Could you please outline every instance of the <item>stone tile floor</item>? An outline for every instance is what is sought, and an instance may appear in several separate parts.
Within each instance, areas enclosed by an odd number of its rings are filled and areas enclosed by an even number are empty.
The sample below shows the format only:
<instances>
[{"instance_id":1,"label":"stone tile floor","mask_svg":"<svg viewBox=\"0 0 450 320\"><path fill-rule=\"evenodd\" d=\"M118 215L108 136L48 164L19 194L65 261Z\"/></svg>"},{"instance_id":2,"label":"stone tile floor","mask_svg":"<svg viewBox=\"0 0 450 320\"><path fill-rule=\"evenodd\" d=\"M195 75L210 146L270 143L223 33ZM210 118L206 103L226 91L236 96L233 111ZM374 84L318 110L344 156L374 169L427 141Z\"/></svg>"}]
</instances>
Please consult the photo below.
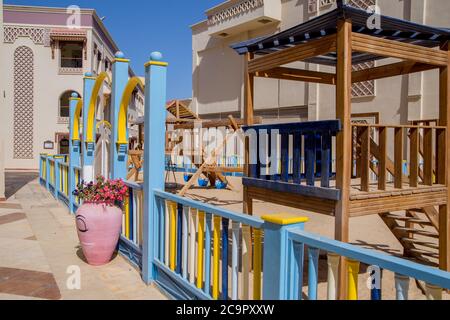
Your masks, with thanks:
<instances>
[{"instance_id":1,"label":"stone tile floor","mask_svg":"<svg viewBox=\"0 0 450 320\"><path fill-rule=\"evenodd\" d=\"M8 172L7 177L7 192L8 200L0 203L0 299L46 299L57 300L61 299L80 300L116 300L137 299L141 300L166 299L154 286L147 286L142 282L139 272L134 268L121 256L116 256L110 264L102 267L92 267L85 263L79 245L73 218L63 206L54 200L46 190L39 185L36 174L32 173L18 173ZM71 290L67 285L71 278L70 267L76 266L81 272L81 290Z\"/></svg>"}]
</instances>

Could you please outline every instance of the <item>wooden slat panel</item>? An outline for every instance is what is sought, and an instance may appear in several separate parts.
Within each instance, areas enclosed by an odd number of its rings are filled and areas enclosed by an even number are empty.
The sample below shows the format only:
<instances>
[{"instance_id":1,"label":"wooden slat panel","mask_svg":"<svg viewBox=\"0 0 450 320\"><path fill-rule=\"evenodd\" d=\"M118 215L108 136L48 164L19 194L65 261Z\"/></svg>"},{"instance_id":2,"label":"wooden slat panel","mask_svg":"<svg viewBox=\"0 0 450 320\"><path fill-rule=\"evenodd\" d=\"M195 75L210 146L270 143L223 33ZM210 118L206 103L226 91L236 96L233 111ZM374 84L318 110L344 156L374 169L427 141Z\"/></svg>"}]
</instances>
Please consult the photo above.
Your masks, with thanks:
<instances>
[{"instance_id":1,"label":"wooden slat panel","mask_svg":"<svg viewBox=\"0 0 450 320\"><path fill-rule=\"evenodd\" d=\"M243 185L247 187L255 187L260 188L267 189L268 192L276 191L283 192L287 194L298 194L306 196L311 197L322 199L339 200L341 192L337 189L317 187L305 185L301 185L297 184L278 181L258 179L248 178L244 177L242 181ZM270 202L267 198L265 201Z\"/></svg>"},{"instance_id":2,"label":"wooden slat panel","mask_svg":"<svg viewBox=\"0 0 450 320\"><path fill-rule=\"evenodd\" d=\"M395 154L394 159L395 173L394 177L395 179L395 183L394 181L395 188L402 189L403 187L403 172L404 150L404 129L402 128L396 128L395 131L395 151L394 149Z\"/></svg>"},{"instance_id":3,"label":"wooden slat panel","mask_svg":"<svg viewBox=\"0 0 450 320\"><path fill-rule=\"evenodd\" d=\"M274 190L268 190L260 188L254 187L248 187L248 192L249 196L255 199L263 201L299 209L302 210L307 210L312 212L317 213L333 216L335 211L335 201L324 199L319 199L312 197L295 194L288 194L283 192L279 192Z\"/></svg>"},{"instance_id":4,"label":"wooden slat panel","mask_svg":"<svg viewBox=\"0 0 450 320\"><path fill-rule=\"evenodd\" d=\"M369 174L370 166L369 168L370 154L370 127L364 127L366 128L362 128L361 141L361 190L367 192L369 191Z\"/></svg>"},{"instance_id":5,"label":"wooden slat panel","mask_svg":"<svg viewBox=\"0 0 450 320\"><path fill-rule=\"evenodd\" d=\"M287 80L294 81L299 81L311 83L317 83L334 85L336 82L336 78L335 74L330 73L313 71L307 70L296 69L283 67L278 67L273 69L265 71L255 73L256 77L270 78Z\"/></svg>"},{"instance_id":6,"label":"wooden slat panel","mask_svg":"<svg viewBox=\"0 0 450 320\"><path fill-rule=\"evenodd\" d=\"M429 185L429 186L433 185L433 131L430 129L424 129L424 170L423 168L424 174L423 181L425 185Z\"/></svg>"},{"instance_id":7,"label":"wooden slat panel","mask_svg":"<svg viewBox=\"0 0 450 320\"><path fill-rule=\"evenodd\" d=\"M436 66L426 64L407 61L402 61L404 62L395 63L372 68L353 72L352 75L352 83L358 83L358 82L374 80L390 77L401 75L408 74L430 70L436 68Z\"/></svg>"},{"instance_id":8,"label":"wooden slat panel","mask_svg":"<svg viewBox=\"0 0 450 320\"><path fill-rule=\"evenodd\" d=\"M378 178L378 188L381 190L386 190L387 174L387 128L383 127L380 127L379 130L379 154L378 159L379 163Z\"/></svg>"},{"instance_id":9,"label":"wooden slat panel","mask_svg":"<svg viewBox=\"0 0 450 320\"><path fill-rule=\"evenodd\" d=\"M384 39L362 34L353 33L352 42L354 51L370 53L381 56L396 58L412 61L441 66L446 66L448 62L448 56L443 51L438 50L392 40Z\"/></svg>"},{"instance_id":10,"label":"wooden slat panel","mask_svg":"<svg viewBox=\"0 0 450 320\"><path fill-rule=\"evenodd\" d=\"M418 185L419 171L419 130L416 128L414 128L410 130L410 176L409 178L411 187L417 187Z\"/></svg>"},{"instance_id":11,"label":"wooden slat panel","mask_svg":"<svg viewBox=\"0 0 450 320\"><path fill-rule=\"evenodd\" d=\"M447 204L446 191L441 191L437 192L420 193L400 196L384 197L374 199L354 200L350 201L350 213L352 217L376 214L387 212L392 212L404 210L411 210L420 207L429 207L437 205Z\"/></svg>"},{"instance_id":12,"label":"wooden slat panel","mask_svg":"<svg viewBox=\"0 0 450 320\"><path fill-rule=\"evenodd\" d=\"M303 60L336 51L336 35L331 35L315 40L311 41L305 44L301 44L294 47L260 57L254 59L249 62L248 71L251 73L269 70L289 63Z\"/></svg>"}]
</instances>

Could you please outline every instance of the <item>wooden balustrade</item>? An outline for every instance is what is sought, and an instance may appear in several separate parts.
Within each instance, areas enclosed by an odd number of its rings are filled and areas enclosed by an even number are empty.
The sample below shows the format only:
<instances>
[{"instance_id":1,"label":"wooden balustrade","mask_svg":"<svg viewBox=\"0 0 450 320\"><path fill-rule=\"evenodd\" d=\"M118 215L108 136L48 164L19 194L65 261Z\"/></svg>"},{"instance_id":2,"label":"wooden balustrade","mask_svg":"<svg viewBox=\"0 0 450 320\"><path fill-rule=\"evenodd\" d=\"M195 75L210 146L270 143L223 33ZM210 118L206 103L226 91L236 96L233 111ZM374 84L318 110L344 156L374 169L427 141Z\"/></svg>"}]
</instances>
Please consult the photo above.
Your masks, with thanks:
<instances>
[{"instance_id":1,"label":"wooden balustrade","mask_svg":"<svg viewBox=\"0 0 450 320\"><path fill-rule=\"evenodd\" d=\"M437 166L436 160L441 147L436 141L439 136L445 135L446 127L421 125L393 125L353 124L354 143L353 180L352 186L355 187L355 179L359 179L360 191L367 192L394 189L416 188L423 187L431 187L437 184L437 169L446 170ZM375 174L375 179L371 179L371 173Z\"/></svg>"},{"instance_id":2,"label":"wooden balustrade","mask_svg":"<svg viewBox=\"0 0 450 320\"><path fill-rule=\"evenodd\" d=\"M340 130L340 120L324 121L270 125L261 125L245 127L244 129L250 141L250 156L247 174L243 179L244 186L277 191L334 200L339 200L340 192L330 182L334 175L332 158L333 150L333 139Z\"/></svg>"},{"instance_id":3,"label":"wooden balustrade","mask_svg":"<svg viewBox=\"0 0 450 320\"><path fill-rule=\"evenodd\" d=\"M181 281L180 285L198 297L206 299L237 300L242 299L246 300L250 299L259 300L262 296L262 260L263 240L262 231L263 221L258 218L236 213L160 191L155 191L156 195L158 214L156 218L157 234L154 238L157 242L156 265L164 271L179 276L174 280Z\"/></svg>"}]
</instances>

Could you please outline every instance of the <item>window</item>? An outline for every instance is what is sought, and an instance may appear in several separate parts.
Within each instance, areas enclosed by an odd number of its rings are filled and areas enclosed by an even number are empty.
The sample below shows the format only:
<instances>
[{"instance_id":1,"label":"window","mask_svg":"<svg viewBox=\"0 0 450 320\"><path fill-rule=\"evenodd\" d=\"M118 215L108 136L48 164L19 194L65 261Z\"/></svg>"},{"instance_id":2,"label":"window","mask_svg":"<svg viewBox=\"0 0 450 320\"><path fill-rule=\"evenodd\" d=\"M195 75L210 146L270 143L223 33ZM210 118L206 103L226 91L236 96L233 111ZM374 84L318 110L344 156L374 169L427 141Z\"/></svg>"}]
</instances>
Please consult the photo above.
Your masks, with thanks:
<instances>
[{"instance_id":1,"label":"window","mask_svg":"<svg viewBox=\"0 0 450 320\"><path fill-rule=\"evenodd\" d=\"M77 69L83 69L83 42L61 42L60 45L61 55L60 68Z\"/></svg>"},{"instance_id":2,"label":"window","mask_svg":"<svg viewBox=\"0 0 450 320\"><path fill-rule=\"evenodd\" d=\"M70 100L71 96L74 91L72 90L68 90L70 91L66 91L60 96L59 103L59 115L58 113L59 118L59 122L63 122L65 123L67 122L69 117L70 117ZM80 96L79 93L78 96Z\"/></svg>"}]
</instances>

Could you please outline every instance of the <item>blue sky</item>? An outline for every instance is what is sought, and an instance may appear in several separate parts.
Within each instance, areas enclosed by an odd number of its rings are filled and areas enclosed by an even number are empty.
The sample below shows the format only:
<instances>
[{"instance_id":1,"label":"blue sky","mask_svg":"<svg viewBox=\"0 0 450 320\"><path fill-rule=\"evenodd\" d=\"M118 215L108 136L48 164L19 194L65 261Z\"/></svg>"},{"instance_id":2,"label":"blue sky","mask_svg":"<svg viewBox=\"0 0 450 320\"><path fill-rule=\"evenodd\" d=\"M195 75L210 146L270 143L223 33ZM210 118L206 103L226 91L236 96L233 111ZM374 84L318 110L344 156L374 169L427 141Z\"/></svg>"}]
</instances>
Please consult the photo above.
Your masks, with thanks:
<instances>
[{"instance_id":1,"label":"blue sky","mask_svg":"<svg viewBox=\"0 0 450 320\"><path fill-rule=\"evenodd\" d=\"M100 17L105 16L104 23L121 49L132 62L133 69L139 74L143 74L143 65L148 59L150 53L156 50L162 52L166 61L170 62L168 81L168 99L183 98L191 97L192 93L192 50L191 31L189 26L205 18L204 11L225 0L164 0L160 1L148 0L130 0L126 1L106 0L74 0L70 1L62 0L4 0L4 4L14 4L43 6L64 7L71 5L77 5L83 8L94 8Z\"/></svg>"}]
</instances>

